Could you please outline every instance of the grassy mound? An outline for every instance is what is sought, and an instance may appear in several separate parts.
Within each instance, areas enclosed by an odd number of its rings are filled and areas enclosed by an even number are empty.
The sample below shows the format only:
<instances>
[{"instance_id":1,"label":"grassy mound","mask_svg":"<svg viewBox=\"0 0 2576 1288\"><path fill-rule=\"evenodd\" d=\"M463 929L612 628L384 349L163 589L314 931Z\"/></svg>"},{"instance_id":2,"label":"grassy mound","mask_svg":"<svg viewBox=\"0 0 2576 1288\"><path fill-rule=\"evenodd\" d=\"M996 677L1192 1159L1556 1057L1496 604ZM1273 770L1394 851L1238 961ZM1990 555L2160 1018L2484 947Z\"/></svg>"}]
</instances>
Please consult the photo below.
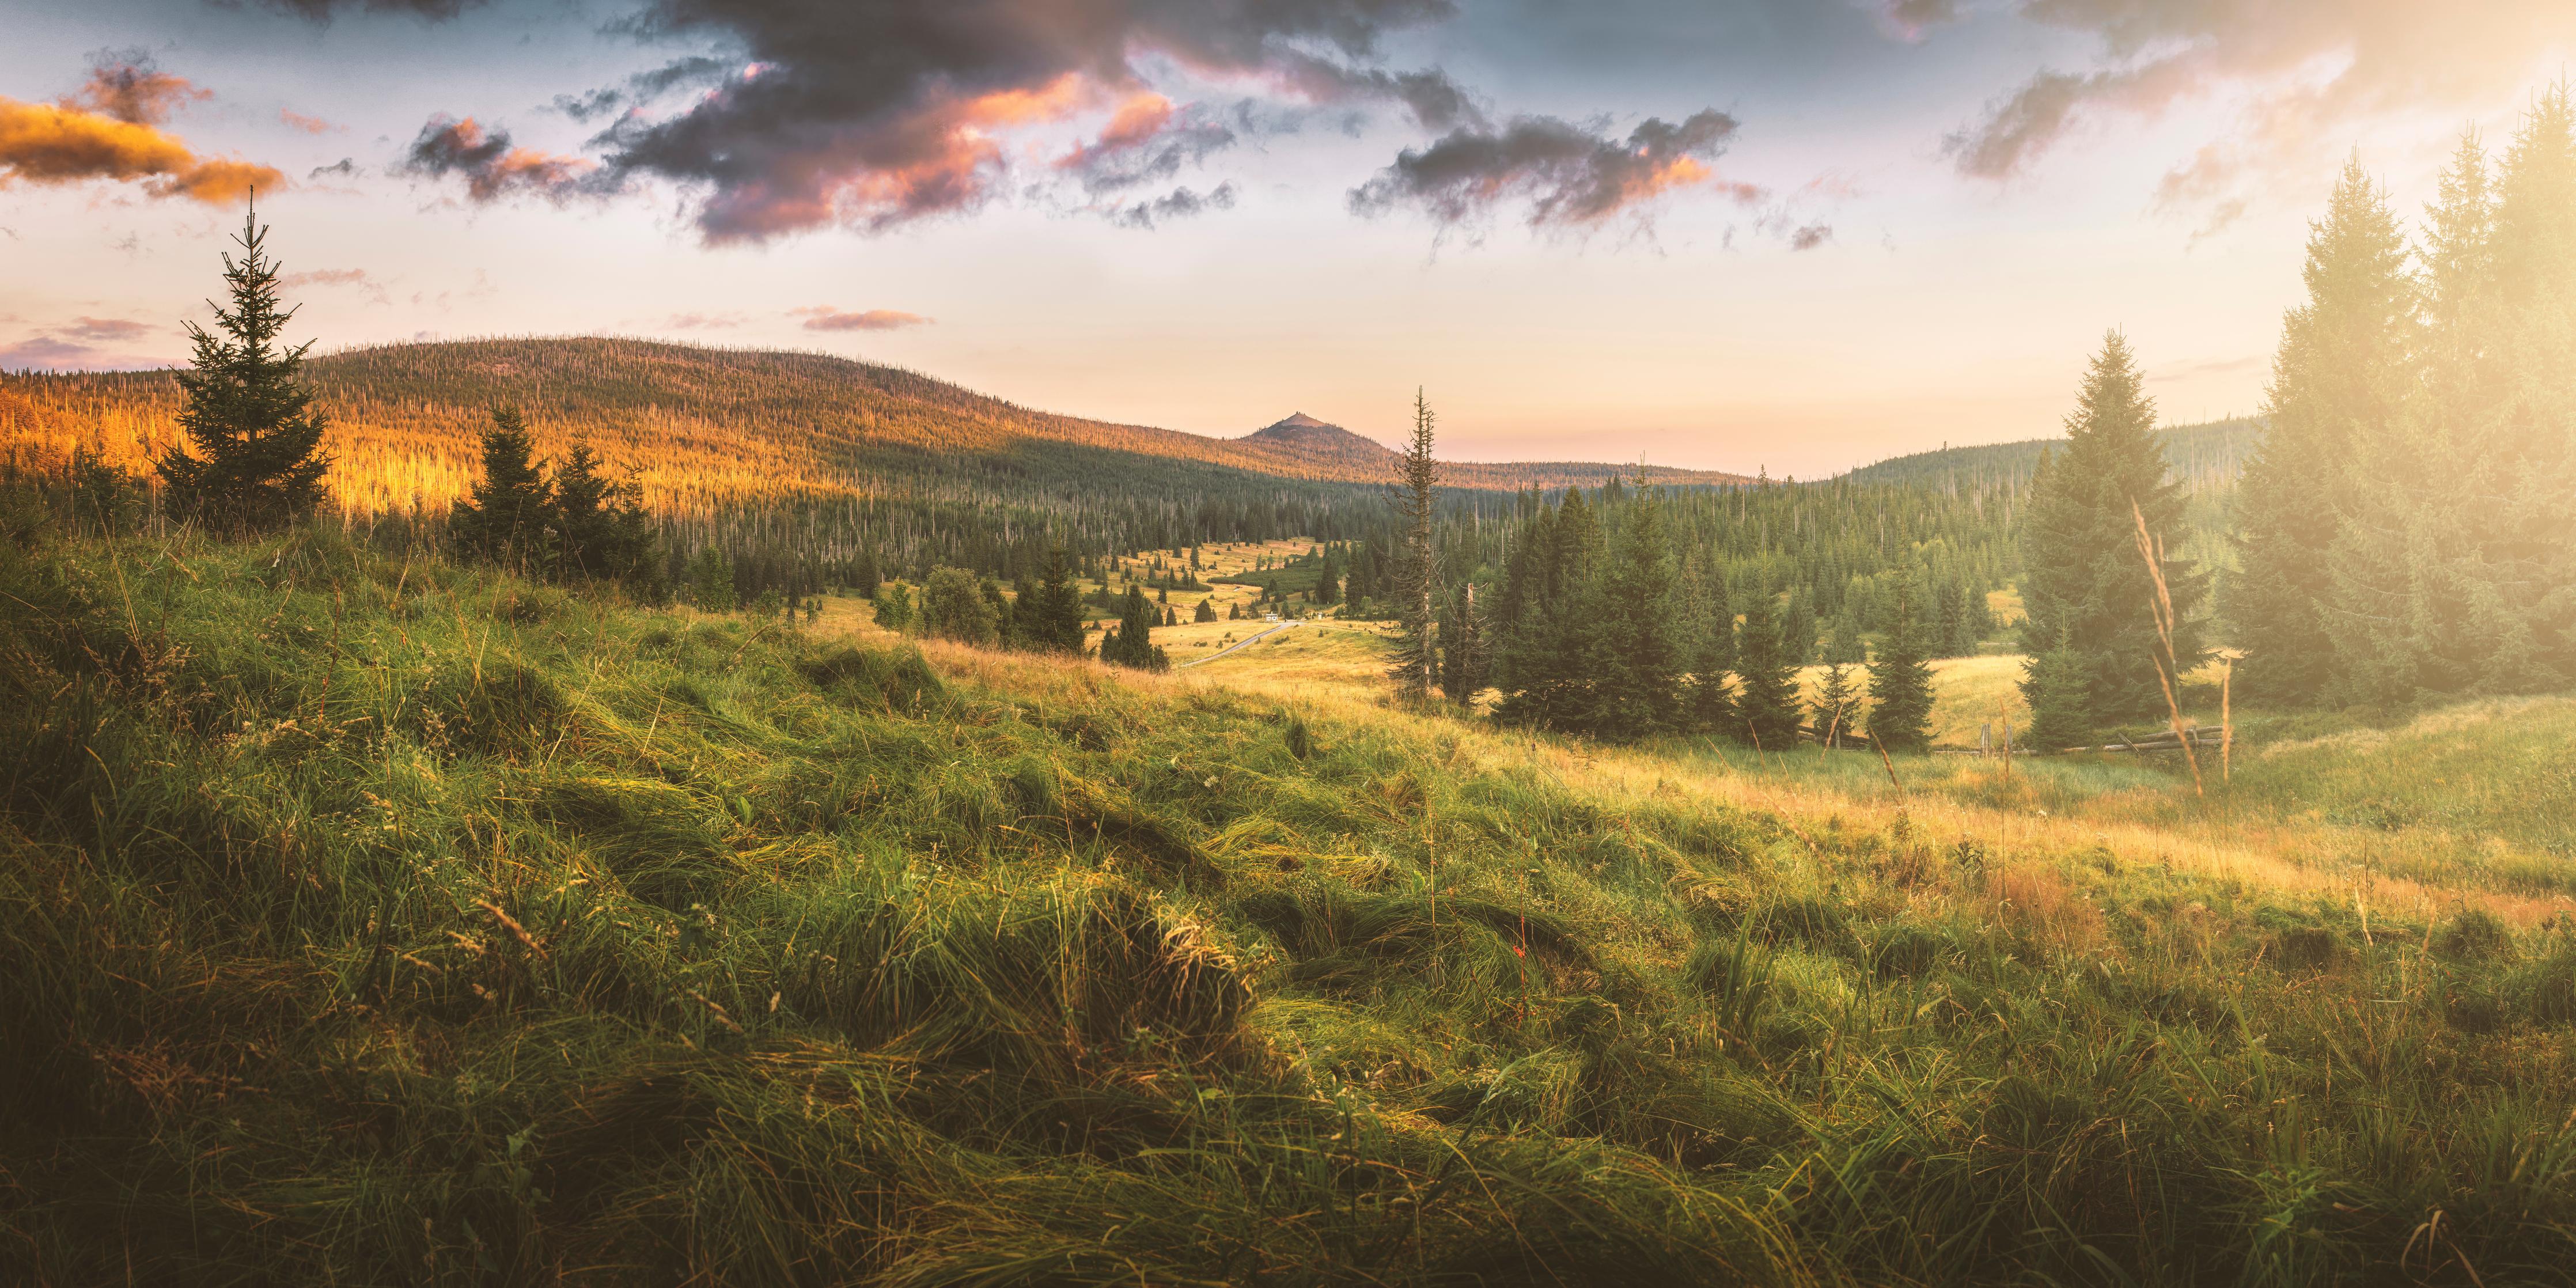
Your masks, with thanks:
<instances>
[{"instance_id":1,"label":"grassy mound","mask_svg":"<svg viewBox=\"0 0 2576 1288\"><path fill-rule=\"evenodd\" d=\"M1885 826L1786 820L1659 780L1651 791L1585 781L1433 720L1300 709L1179 678L1113 679L1087 663L850 647L740 622L629 609L303 532L259 545L57 545L0 554L0 1087L0 1278L33 1282L1216 1283L2529 1281L2564 1277L2576 1203L2576 935L2467 910L2425 919L2083 853L2006 853L1898 816Z\"/></svg>"}]
</instances>

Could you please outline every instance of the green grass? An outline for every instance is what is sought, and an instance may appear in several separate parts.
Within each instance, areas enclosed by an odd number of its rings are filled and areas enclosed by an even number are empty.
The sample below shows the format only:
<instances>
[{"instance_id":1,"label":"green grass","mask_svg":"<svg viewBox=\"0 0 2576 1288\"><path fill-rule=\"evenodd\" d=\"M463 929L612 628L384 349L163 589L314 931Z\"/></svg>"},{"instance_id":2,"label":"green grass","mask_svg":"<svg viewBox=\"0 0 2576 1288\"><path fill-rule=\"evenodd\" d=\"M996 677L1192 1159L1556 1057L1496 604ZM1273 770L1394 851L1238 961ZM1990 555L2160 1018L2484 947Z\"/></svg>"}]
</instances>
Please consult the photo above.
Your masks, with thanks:
<instances>
[{"instance_id":1,"label":"green grass","mask_svg":"<svg viewBox=\"0 0 2576 1288\"><path fill-rule=\"evenodd\" d=\"M1685 746L1646 753L1652 786L1550 768L1591 752L1436 720L963 649L886 650L598 600L302 533L254 544L52 544L0 552L0 1016L0 1258L8 1282L1443 1283L2505 1283L2564 1280L2576 1222L2576 935L2467 912L2413 912L2132 861L2107 846L1993 846L1943 811L1773 815L1690 785L1705 775L1882 773L1851 756L1770 770Z\"/></svg>"}]
</instances>

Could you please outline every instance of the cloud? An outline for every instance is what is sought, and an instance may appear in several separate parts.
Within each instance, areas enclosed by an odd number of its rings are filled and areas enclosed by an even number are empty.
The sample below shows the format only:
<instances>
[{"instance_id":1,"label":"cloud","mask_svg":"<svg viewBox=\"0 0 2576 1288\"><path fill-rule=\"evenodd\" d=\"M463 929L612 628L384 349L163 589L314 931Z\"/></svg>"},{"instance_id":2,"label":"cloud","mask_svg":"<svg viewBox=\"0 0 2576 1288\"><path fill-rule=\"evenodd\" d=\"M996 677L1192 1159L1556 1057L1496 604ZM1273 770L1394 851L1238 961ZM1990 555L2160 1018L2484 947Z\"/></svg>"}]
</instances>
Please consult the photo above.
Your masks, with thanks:
<instances>
[{"instance_id":1,"label":"cloud","mask_svg":"<svg viewBox=\"0 0 2576 1288\"><path fill-rule=\"evenodd\" d=\"M141 49L99 51L93 54L89 78L80 89L60 101L63 106L134 124L159 125L182 105L213 98L211 91L198 88L182 77L159 71L150 55Z\"/></svg>"},{"instance_id":2,"label":"cloud","mask_svg":"<svg viewBox=\"0 0 2576 1288\"><path fill-rule=\"evenodd\" d=\"M662 323L663 328L678 330L727 329L742 325L749 320L742 315L731 313L715 314L690 312L672 315Z\"/></svg>"},{"instance_id":3,"label":"cloud","mask_svg":"<svg viewBox=\"0 0 2576 1288\"><path fill-rule=\"evenodd\" d=\"M933 319L912 313L888 309L873 309L862 312L847 312L828 306L812 306L790 310L791 315L804 316L803 328L809 330L835 332L860 331L888 331L929 324Z\"/></svg>"},{"instance_id":4,"label":"cloud","mask_svg":"<svg viewBox=\"0 0 2576 1288\"><path fill-rule=\"evenodd\" d=\"M628 110L595 139L610 179L664 179L690 192L695 223L708 242L759 241L832 226L874 230L975 209L1005 189L1007 135L1135 100L1149 87L1141 67L1172 68L1202 81L1250 82L1313 101L1390 100L1438 116L1447 83L1367 67L1383 34L1451 16L1450 0L1264 0L1260 3L1068 5L1040 0L955 4L923 0L835 6L800 0L653 0L625 29L646 40L715 40L741 59L723 78L701 82L705 67L693 58L663 69L704 88L684 108L664 117ZM631 89L563 101L568 112L597 115L630 101Z\"/></svg>"},{"instance_id":5,"label":"cloud","mask_svg":"<svg viewBox=\"0 0 2576 1288\"><path fill-rule=\"evenodd\" d=\"M1095 141L1079 145L1053 162L1053 169L1076 177L1087 193L1097 196L1167 180L1188 166L1237 143L1238 133L1197 105L1176 110L1168 99L1150 91L1137 94L1120 105Z\"/></svg>"},{"instance_id":6,"label":"cloud","mask_svg":"<svg viewBox=\"0 0 2576 1288\"><path fill-rule=\"evenodd\" d=\"M463 177L469 198L480 205L522 192L559 202L582 193L598 167L591 161L515 147L506 129L483 127L470 117L459 119L438 115L428 120L408 150L401 168L406 173L428 178Z\"/></svg>"},{"instance_id":7,"label":"cloud","mask_svg":"<svg viewBox=\"0 0 2576 1288\"><path fill-rule=\"evenodd\" d=\"M1235 202L1236 192L1231 182L1226 182L1203 197L1185 186L1155 199L1112 208L1104 213L1118 226L1150 230L1162 221L1195 216L1212 209L1230 209Z\"/></svg>"},{"instance_id":8,"label":"cloud","mask_svg":"<svg viewBox=\"0 0 2576 1288\"><path fill-rule=\"evenodd\" d=\"M1354 212L1374 216L1404 205L1421 209L1445 226L1474 220L1509 202L1525 203L1532 227L1592 228L1623 214L1640 215L1651 200L1674 188L1716 181L1710 166L1739 128L1735 119L1712 108L1675 123L1651 117L1622 139L1552 117L1520 116L1498 129L1465 126L1420 150L1404 150L1397 161L1348 195Z\"/></svg>"},{"instance_id":9,"label":"cloud","mask_svg":"<svg viewBox=\"0 0 2576 1288\"><path fill-rule=\"evenodd\" d=\"M1790 249L1794 251L1804 251L1819 248L1833 239L1833 228L1820 224L1807 224L1792 230L1787 238Z\"/></svg>"},{"instance_id":10,"label":"cloud","mask_svg":"<svg viewBox=\"0 0 2576 1288\"><path fill-rule=\"evenodd\" d=\"M409 14L432 22L453 19L466 10L484 4L487 0L262 0L266 7L320 24L344 13L364 12Z\"/></svg>"},{"instance_id":11,"label":"cloud","mask_svg":"<svg viewBox=\"0 0 2576 1288\"><path fill-rule=\"evenodd\" d=\"M372 277L368 270L353 268L306 270L284 274L279 281L287 288L312 287L345 287L359 290L377 304L390 304L390 296L386 286Z\"/></svg>"},{"instance_id":12,"label":"cloud","mask_svg":"<svg viewBox=\"0 0 2576 1288\"><path fill-rule=\"evenodd\" d=\"M319 117L296 112L290 109L281 109L279 115L281 122L290 127L306 133L318 135L342 130L346 128Z\"/></svg>"},{"instance_id":13,"label":"cloud","mask_svg":"<svg viewBox=\"0 0 2576 1288\"><path fill-rule=\"evenodd\" d=\"M61 330L82 341L120 342L137 338L156 329L149 324L125 319L109 319L83 316L75 318L72 325Z\"/></svg>"},{"instance_id":14,"label":"cloud","mask_svg":"<svg viewBox=\"0 0 2576 1288\"><path fill-rule=\"evenodd\" d=\"M1881 29L1894 38L1913 43L1922 41L1931 28L1957 22L1963 17L1957 0L1876 0L1875 6Z\"/></svg>"},{"instance_id":15,"label":"cloud","mask_svg":"<svg viewBox=\"0 0 2576 1288\"><path fill-rule=\"evenodd\" d=\"M359 177L364 172L351 157L344 157L339 161L329 165L316 167L308 172L308 181L318 181L327 176L344 179Z\"/></svg>"},{"instance_id":16,"label":"cloud","mask_svg":"<svg viewBox=\"0 0 2576 1288\"><path fill-rule=\"evenodd\" d=\"M2434 114L2479 115L2502 107L2546 72L2546 51L2576 49L2576 7L2561 0L2491 0L2464 8L2406 0L2344 0L2330 4L2235 0L2020 0L2019 13L2030 21L2090 36L2095 48L2088 67L2042 69L1949 138L1943 151L1963 175L2001 181L2024 173L2071 137L2120 119L2155 120L2187 102L2231 105L2235 116L2222 135L2168 172L2155 197L2161 208L2223 211L2270 184L2309 190L2320 173L2379 118Z\"/></svg>"},{"instance_id":17,"label":"cloud","mask_svg":"<svg viewBox=\"0 0 2576 1288\"><path fill-rule=\"evenodd\" d=\"M273 168L236 159L201 157L181 140L147 123L61 105L24 103L0 96L0 187L14 181L42 185L68 185L100 179L139 184L154 197L180 197L216 205L234 205L255 187L274 190L286 187L284 176Z\"/></svg>"},{"instance_id":18,"label":"cloud","mask_svg":"<svg viewBox=\"0 0 2576 1288\"><path fill-rule=\"evenodd\" d=\"M81 361L97 351L91 346L64 341L44 336L38 336L4 347L0 347L0 370L59 369L79 365Z\"/></svg>"}]
</instances>

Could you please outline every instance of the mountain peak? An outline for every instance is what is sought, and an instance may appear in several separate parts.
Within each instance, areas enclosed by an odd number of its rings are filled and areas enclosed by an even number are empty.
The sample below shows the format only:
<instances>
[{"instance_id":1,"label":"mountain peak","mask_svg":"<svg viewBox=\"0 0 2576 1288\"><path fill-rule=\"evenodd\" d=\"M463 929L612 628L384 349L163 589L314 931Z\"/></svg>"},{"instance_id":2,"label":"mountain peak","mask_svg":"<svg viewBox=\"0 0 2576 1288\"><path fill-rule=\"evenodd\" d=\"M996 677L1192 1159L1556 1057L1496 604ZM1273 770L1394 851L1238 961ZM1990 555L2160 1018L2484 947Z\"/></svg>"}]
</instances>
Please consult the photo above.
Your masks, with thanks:
<instances>
[{"instance_id":1,"label":"mountain peak","mask_svg":"<svg viewBox=\"0 0 2576 1288\"><path fill-rule=\"evenodd\" d=\"M1272 430L1299 428L1339 428L1300 412L1295 412L1265 428Z\"/></svg>"}]
</instances>

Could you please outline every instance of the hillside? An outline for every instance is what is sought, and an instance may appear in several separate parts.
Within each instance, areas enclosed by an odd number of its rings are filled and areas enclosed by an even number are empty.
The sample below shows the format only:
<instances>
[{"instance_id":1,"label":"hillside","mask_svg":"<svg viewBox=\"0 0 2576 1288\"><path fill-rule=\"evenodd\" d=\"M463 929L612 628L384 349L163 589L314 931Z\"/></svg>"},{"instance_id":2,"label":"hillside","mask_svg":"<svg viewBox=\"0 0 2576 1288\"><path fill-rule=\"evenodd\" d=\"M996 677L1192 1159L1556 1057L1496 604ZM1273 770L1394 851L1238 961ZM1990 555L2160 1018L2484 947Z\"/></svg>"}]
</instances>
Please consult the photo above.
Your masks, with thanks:
<instances>
[{"instance_id":1,"label":"hillside","mask_svg":"<svg viewBox=\"0 0 2576 1288\"><path fill-rule=\"evenodd\" d=\"M1690 743L1630 750L1023 655L816 637L747 619L631 609L310 530L254 543L2 544L0 867L0 1279L19 1283L836 1282L908 1285L1369 1282L1391 1284L2259 1283L2560 1281L2576 1203L2576 948L2541 904L2427 871L2392 881L2364 850L2284 858L2261 833L2176 832L2053 817L2027 766L1953 802L1878 785L1877 761L1846 754L1715 760ZM2121 766L2113 793L2183 801L2168 774Z\"/></svg>"},{"instance_id":2,"label":"hillside","mask_svg":"<svg viewBox=\"0 0 2576 1288\"><path fill-rule=\"evenodd\" d=\"M1179 498L1218 488L1215 471L1371 489L1385 482L1385 448L1315 421L1305 434L1260 432L1233 440L1042 413L908 371L812 353L713 349L655 342L585 337L400 344L337 352L314 359L309 375L334 423L328 445L339 461L330 484L340 505L361 514L443 508L471 483L475 435L495 402L525 408L548 455L585 440L618 468L636 470L656 508L672 513L786 496L952 495L964 477L1038 471L1035 486L1077 487L1081 479L1117 473ZM101 445L113 459L138 464L173 441L179 392L169 372L0 376L0 457L27 466L58 460L79 444ZM1444 465L1450 488L1499 492L1637 477L1635 466L1560 463ZM1732 484L1739 475L1653 468L1649 480L1676 485Z\"/></svg>"},{"instance_id":3,"label":"hillside","mask_svg":"<svg viewBox=\"0 0 2576 1288\"><path fill-rule=\"evenodd\" d=\"M1897 457L1847 472L1840 478L1857 483L1948 485L2002 481L2027 482L2043 451L2061 443L2061 437L1936 450ZM2259 419L2238 419L2162 429L2158 433L2175 476L2200 491L2230 485L2261 435Z\"/></svg>"}]
</instances>

